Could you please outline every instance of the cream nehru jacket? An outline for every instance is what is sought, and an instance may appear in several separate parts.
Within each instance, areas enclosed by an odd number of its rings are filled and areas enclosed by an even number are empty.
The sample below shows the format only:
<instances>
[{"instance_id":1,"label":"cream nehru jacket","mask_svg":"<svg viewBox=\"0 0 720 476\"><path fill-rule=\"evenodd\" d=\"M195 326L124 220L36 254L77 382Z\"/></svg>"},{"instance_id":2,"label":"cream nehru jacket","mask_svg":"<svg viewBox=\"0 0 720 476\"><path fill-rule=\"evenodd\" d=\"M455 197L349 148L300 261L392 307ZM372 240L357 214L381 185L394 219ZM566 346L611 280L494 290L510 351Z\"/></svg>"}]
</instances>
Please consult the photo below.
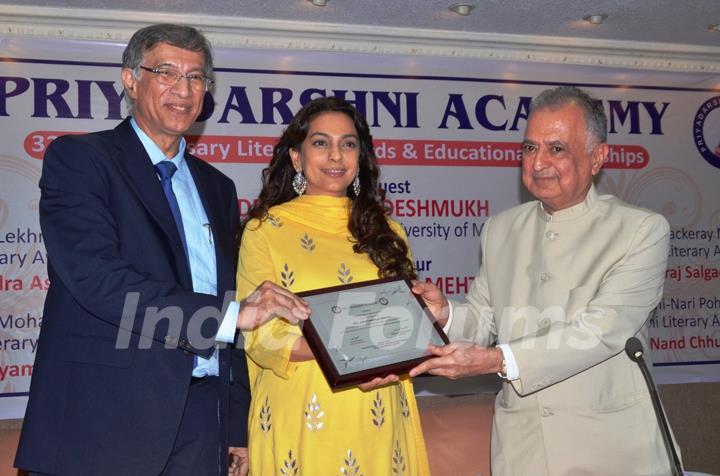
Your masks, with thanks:
<instances>
[{"instance_id":1,"label":"cream nehru jacket","mask_svg":"<svg viewBox=\"0 0 720 476\"><path fill-rule=\"evenodd\" d=\"M598 195L593 186L583 202L549 216L538 201L522 204L488 219L481 235L482 264L465 303L456 305L449 334L452 341L471 341L486 347L496 342L509 345L518 364L520 379L505 383L496 400L492 439L492 476L632 475L669 475L669 465L646 385L636 364L623 353L627 338L637 335L646 346L648 315L661 299L669 245L669 225L663 215L627 204L612 195Z\"/></svg>"}]
</instances>

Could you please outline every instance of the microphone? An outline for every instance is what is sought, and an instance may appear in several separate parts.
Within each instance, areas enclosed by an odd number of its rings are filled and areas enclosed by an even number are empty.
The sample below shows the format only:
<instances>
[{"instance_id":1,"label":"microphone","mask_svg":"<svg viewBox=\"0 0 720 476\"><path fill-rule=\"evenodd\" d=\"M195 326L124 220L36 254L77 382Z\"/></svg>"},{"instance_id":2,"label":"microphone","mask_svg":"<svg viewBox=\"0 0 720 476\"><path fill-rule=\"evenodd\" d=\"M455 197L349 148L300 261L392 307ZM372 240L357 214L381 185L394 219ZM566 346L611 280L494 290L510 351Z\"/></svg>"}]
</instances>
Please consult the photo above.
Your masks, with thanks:
<instances>
[{"instance_id":1,"label":"microphone","mask_svg":"<svg viewBox=\"0 0 720 476\"><path fill-rule=\"evenodd\" d=\"M650 393L657 420L658 420L661 432L671 467L673 476L683 476L683 471L679 458L672 442L672 438L666 418L662 410L660 400L651 375L643 358L644 349L639 339L635 337L631 337L626 342L625 351L630 359L638 364L642 373Z\"/></svg>"}]
</instances>

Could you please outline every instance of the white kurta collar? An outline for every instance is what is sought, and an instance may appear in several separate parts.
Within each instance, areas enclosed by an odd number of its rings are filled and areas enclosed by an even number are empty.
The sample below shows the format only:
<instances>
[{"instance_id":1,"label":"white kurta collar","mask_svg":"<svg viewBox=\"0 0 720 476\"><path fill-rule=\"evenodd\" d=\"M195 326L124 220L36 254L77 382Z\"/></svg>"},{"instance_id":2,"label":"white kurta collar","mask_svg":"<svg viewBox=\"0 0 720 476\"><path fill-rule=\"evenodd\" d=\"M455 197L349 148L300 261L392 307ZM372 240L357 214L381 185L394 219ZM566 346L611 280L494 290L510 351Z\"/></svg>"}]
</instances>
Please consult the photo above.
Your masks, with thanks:
<instances>
[{"instance_id":1,"label":"white kurta collar","mask_svg":"<svg viewBox=\"0 0 720 476\"><path fill-rule=\"evenodd\" d=\"M598 196L593 183L591 186L585 199L581 202L568 208L556 211L552 214L547 213L543 207L542 202L538 201L538 216L543 220L549 222L557 222L570 221L584 215L594 206L597 201Z\"/></svg>"}]
</instances>

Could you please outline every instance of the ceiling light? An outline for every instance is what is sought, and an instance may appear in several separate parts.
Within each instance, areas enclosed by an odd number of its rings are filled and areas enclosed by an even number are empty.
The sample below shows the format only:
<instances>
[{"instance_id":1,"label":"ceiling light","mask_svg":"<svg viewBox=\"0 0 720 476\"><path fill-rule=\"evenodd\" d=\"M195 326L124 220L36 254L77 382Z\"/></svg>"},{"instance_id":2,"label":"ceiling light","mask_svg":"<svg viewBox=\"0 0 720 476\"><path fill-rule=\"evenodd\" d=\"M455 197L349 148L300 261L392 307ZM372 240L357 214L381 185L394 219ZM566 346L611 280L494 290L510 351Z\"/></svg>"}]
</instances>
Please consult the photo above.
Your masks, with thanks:
<instances>
[{"instance_id":1,"label":"ceiling light","mask_svg":"<svg viewBox=\"0 0 720 476\"><path fill-rule=\"evenodd\" d=\"M459 15L466 16L468 16L475 7L474 5L468 4L455 4L451 6L448 9Z\"/></svg>"},{"instance_id":2,"label":"ceiling light","mask_svg":"<svg viewBox=\"0 0 720 476\"><path fill-rule=\"evenodd\" d=\"M586 21L594 25L599 25L601 24L607 19L608 15L606 14L591 14L593 15L588 15L582 18Z\"/></svg>"},{"instance_id":3,"label":"ceiling light","mask_svg":"<svg viewBox=\"0 0 720 476\"><path fill-rule=\"evenodd\" d=\"M327 0L307 0L309 1L314 5L316 6L323 7L327 5Z\"/></svg>"},{"instance_id":4,"label":"ceiling light","mask_svg":"<svg viewBox=\"0 0 720 476\"><path fill-rule=\"evenodd\" d=\"M708 25L708 30L712 32L720 33L720 23L716 23L718 24L714 24Z\"/></svg>"}]
</instances>

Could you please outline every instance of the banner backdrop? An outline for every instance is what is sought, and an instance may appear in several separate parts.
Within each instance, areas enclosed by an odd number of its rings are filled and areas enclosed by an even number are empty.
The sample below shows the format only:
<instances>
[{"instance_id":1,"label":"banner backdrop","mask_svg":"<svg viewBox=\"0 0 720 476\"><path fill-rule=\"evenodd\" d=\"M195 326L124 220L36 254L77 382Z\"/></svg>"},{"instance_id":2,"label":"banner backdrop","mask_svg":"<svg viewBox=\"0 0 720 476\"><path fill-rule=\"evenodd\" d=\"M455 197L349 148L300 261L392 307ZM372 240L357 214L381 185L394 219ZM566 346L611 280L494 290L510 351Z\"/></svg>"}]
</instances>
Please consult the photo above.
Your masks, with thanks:
<instances>
[{"instance_id":1,"label":"banner backdrop","mask_svg":"<svg viewBox=\"0 0 720 476\"><path fill-rule=\"evenodd\" d=\"M300 105L320 95L339 95L353 102L369 119L382 169L382 185L388 192L387 206L409 234L419 274L439 285L446 293L460 298L467 292L479 263L479 235L487 217L529 199L520 185L519 149L531 99L543 89L561 83L581 85L602 101L609 118L609 140L613 148L597 186L600 191L665 214L672 226L672 245L664 299L653 315L651 348L660 383L718 380L720 364L720 85L717 76L448 58L217 48L216 86L206 97L204 112L188 138L190 151L211 162L237 182L241 211L246 211L259 190L260 172L271 156L273 143ZM37 217L39 193L37 186L45 147L58 135L112 128L128 113L119 77L122 45L104 42L0 36L0 140L0 408L0 418L22 417L31 375L47 282L45 245Z\"/></svg>"}]
</instances>

